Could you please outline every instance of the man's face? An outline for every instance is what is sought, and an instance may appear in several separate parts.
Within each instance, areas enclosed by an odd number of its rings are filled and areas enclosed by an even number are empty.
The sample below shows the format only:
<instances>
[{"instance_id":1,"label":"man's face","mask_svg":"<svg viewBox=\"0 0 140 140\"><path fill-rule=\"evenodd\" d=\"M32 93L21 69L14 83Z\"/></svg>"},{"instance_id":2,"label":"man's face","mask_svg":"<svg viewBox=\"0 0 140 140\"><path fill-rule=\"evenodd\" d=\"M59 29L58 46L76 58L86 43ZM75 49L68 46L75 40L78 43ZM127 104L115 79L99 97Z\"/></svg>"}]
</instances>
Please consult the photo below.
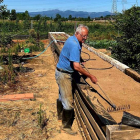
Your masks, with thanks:
<instances>
[{"instance_id":1,"label":"man's face","mask_svg":"<svg viewBox=\"0 0 140 140\"><path fill-rule=\"evenodd\" d=\"M88 30L86 28L82 28L82 32L80 33L78 33L77 38L79 42L84 43L86 40L88 36Z\"/></svg>"}]
</instances>

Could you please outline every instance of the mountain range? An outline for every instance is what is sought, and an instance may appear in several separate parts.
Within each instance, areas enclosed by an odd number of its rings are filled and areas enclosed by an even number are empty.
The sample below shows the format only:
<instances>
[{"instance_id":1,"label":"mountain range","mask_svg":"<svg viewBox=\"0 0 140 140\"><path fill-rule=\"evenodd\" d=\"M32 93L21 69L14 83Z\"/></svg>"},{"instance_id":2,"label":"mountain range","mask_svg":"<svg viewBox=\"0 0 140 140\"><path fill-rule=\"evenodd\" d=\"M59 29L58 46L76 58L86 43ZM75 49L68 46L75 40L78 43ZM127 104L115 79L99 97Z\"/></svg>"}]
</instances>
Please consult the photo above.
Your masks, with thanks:
<instances>
[{"instance_id":1,"label":"mountain range","mask_svg":"<svg viewBox=\"0 0 140 140\"><path fill-rule=\"evenodd\" d=\"M90 18L94 18L103 16L103 17L107 15L111 15L112 13L108 11L100 12L91 12L77 11L73 11L69 10L63 11L56 9L54 10L43 11L37 12L29 12L29 14L32 18L33 17L39 14L42 16L45 16L55 18L56 16L56 14L62 15L60 16L63 17L68 18L70 14L73 18L74 17L79 18L77 17L88 18L86 17L90 16Z\"/></svg>"}]
</instances>

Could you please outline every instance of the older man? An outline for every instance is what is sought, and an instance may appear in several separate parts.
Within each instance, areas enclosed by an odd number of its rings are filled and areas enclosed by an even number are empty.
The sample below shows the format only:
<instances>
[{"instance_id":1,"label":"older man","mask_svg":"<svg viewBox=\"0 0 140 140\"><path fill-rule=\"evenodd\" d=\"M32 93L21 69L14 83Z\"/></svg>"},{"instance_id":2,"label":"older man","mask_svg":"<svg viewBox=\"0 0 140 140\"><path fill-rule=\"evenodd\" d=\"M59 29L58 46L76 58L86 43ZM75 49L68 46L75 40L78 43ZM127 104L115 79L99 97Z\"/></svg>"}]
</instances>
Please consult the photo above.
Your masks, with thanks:
<instances>
[{"instance_id":1,"label":"older man","mask_svg":"<svg viewBox=\"0 0 140 140\"><path fill-rule=\"evenodd\" d=\"M62 129L68 133L73 135L77 133L71 129L73 123L74 117L73 94L74 94L73 86L72 77L74 71L80 72L83 75L90 78L90 79L95 85L97 82L97 80L95 76L90 74L81 67L80 62L81 51L82 47L82 43L84 43L88 36L88 27L81 24L76 28L75 35L72 36L67 39L62 50L61 51L57 65L55 75L56 80L59 87L59 99L57 99L57 107L58 119L62 119Z\"/></svg>"}]
</instances>

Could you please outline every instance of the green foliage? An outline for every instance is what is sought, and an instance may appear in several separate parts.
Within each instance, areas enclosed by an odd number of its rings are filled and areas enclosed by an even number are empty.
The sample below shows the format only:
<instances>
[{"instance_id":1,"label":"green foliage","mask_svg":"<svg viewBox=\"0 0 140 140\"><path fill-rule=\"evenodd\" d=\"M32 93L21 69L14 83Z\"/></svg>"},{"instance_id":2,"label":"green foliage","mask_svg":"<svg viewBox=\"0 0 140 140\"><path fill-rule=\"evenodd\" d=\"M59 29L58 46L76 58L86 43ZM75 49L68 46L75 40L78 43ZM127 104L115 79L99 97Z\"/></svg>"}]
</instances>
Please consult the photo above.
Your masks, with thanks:
<instances>
[{"instance_id":1,"label":"green foliage","mask_svg":"<svg viewBox=\"0 0 140 140\"><path fill-rule=\"evenodd\" d=\"M36 51L43 51L44 50L44 46L43 43L40 42L39 44L35 43L37 44L31 44L29 47L31 51L31 52Z\"/></svg>"},{"instance_id":2,"label":"green foliage","mask_svg":"<svg viewBox=\"0 0 140 140\"><path fill-rule=\"evenodd\" d=\"M29 19L25 18L25 19L21 21L19 15L15 21L9 21L5 20L4 22L0 22L0 32L4 32L8 34L14 35L14 38L16 38L15 34L26 35L28 34L28 29L33 28L36 32L40 34L40 36L42 35L44 36L45 34L45 37L48 36L48 32L56 32L54 31L61 32L65 32L71 35L75 34L74 33L74 30L76 26L76 25L80 24L84 24L88 26L89 28L89 35L92 40L97 40L106 39L111 40L113 35L117 34L117 30L114 29L110 23L105 23L107 22L101 23L90 22L84 21L63 21L63 19L59 17L57 22L55 22L52 20L48 20L48 18L46 17L42 17L37 21L35 21L35 20L31 22L31 19ZM25 13L24 14L25 16Z\"/></svg>"},{"instance_id":3,"label":"green foliage","mask_svg":"<svg viewBox=\"0 0 140 140\"><path fill-rule=\"evenodd\" d=\"M116 37L117 45L114 46L112 52L113 57L117 59L123 63L134 69L139 72L140 72L140 7L135 7L134 5L131 9L124 11L124 13L118 15L116 19L116 23L114 25L118 30L122 32L122 36L120 37Z\"/></svg>"},{"instance_id":4,"label":"green foliage","mask_svg":"<svg viewBox=\"0 0 140 140\"><path fill-rule=\"evenodd\" d=\"M30 20L26 19L25 19L23 23L24 29L30 29L30 23L31 25Z\"/></svg>"},{"instance_id":5,"label":"green foliage","mask_svg":"<svg viewBox=\"0 0 140 140\"><path fill-rule=\"evenodd\" d=\"M25 13L17 13L17 18L20 20L24 20L29 18L26 16L29 16Z\"/></svg>"},{"instance_id":6,"label":"green foliage","mask_svg":"<svg viewBox=\"0 0 140 140\"><path fill-rule=\"evenodd\" d=\"M48 123L45 123L49 120L46 118L46 114L44 110L42 110L42 104L40 104L40 107L38 113L37 111L38 117L38 124L42 130L46 125Z\"/></svg>"},{"instance_id":7,"label":"green foliage","mask_svg":"<svg viewBox=\"0 0 140 140\"><path fill-rule=\"evenodd\" d=\"M105 39L104 40L100 40L90 41L86 41L87 44L94 47L95 48L99 49L104 48L105 49L109 49L109 47L113 47L111 46L116 45L117 42L116 41L112 41Z\"/></svg>"},{"instance_id":8,"label":"green foliage","mask_svg":"<svg viewBox=\"0 0 140 140\"><path fill-rule=\"evenodd\" d=\"M0 47L4 46L5 48L9 43L10 45L12 41L12 37L9 35L1 35L0 33Z\"/></svg>"},{"instance_id":9,"label":"green foliage","mask_svg":"<svg viewBox=\"0 0 140 140\"><path fill-rule=\"evenodd\" d=\"M12 51L9 49L4 51L8 54L8 66L4 68L5 69L1 72L0 73L0 85L3 84L10 83L14 83L15 81L16 75L14 71L14 68L12 62L13 61L12 56ZM0 64L3 64L3 57L4 56L0 55ZM2 54L2 51L1 52Z\"/></svg>"},{"instance_id":10,"label":"green foliage","mask_svg":"<svg viewBox=\"0 0 140 140\"><path fill-rule=\"evenodd\" d=\"M60 14L56 14L56 18L55 16L54 20L56 22L59 20L61 20L61 15Z\"/></svg>"},{"instance_id":11,"label":"green foliage","mask_svg":"<svg viewBox=\"0 0 140 140\"><path fill-rule=\"evenodd\" d=\"M44 44L42 42L38 42L37 37L36 39L37 35L36 37L36 33L33 28L32 30L31 28L29 35L30 33L29 37L30 36L28 40L24 43L22 49L29 48L31 52L39 51L43 51L44 49Z\"/></svg>"},{"instance_id":12,"label":"green foliage","mask_svg":"<svg viewBox=\"0 0 140 140\"><path fill-rule=\"evenodd\" d=\"M30 29L29 32L29 38L36 38L37 36L37 34L34 29Z\"/></svg>"},{"instance_id":13,"label":"green foliage","mask_svg":"<svg viewBox=\"0 0 140 140\"><path fill-rule=\"evenodd\" d=\"M26 9L25 14L25 19L29 20L30 18L28 11Z\"/></svg>"},{"instance_id":14,"label":"green foliage","mask_svg":"<svg viewBox=\"0 0 140 140\"><path fill-rule=\"evenodd\" d=\"M58 31L62 31L63 30L62 27L63 29L61 19L58 19L58 23L57 21L58 25L58 29L57 27Z\"/></svg>"},{"instance_id":15,"label":"green foliage","mask_svg":"<svg viewBox=\"0 0 140 140\"><path fill-rule=\"evenodd\" d=\"M14 9L11 10L10 20L16 20L16 10Z\"/></svg>"},{"instance_id":16,"label":"green foliage","mask_svg":"<svg viewBox=\"0 0 140 140\"><path fill-rule=\"evenodd\" d=\"M41 17L41 15L39 14L37 15L32 19L39 21Z\"/></svg>"},{"instance_id":17,"label":"green foliage","mask_svg":"<svg viewBox=\"0 0 140 140\"><path fill-rule=\"evenodd\" d=\"M0 16L2 11L3 12L5 9L6 11L6 6L4 5L0 5ZM3 3L3 0L0 0L0 4Z\"/></svg>"}]
</instances>

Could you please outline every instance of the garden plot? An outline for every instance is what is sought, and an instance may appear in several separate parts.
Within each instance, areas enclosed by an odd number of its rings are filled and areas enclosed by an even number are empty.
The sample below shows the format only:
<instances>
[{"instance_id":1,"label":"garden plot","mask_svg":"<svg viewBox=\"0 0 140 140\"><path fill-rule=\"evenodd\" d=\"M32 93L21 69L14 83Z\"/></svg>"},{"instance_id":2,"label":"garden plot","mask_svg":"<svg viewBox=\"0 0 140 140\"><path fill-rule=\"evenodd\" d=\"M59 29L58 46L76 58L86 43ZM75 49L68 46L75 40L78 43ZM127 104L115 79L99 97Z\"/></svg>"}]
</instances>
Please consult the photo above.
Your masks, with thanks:
<instances>
[{"instance_id":1,"label":"garden plot","mask_svg":"<svg viewBox=\"0 0 140 140\"><path fill-rule=\"evenodd\" d=\"M98 87L100 86L93 84L89 79L85 80L96 90L105 98L107 99L103 92L101 91L103 90L112 102L117 106L130 105L130 109L126 110L134 115L139 116L140 118L140 109L139 105L140 103L139 99L140 95L140 84L119 70L114 66L114 67L109 63L103 60L93 53L89 51L85 48L83 47L82 51L83 51L89 54L90 55L90 59L94 59L89 61L88 60L85 64L86 69L87 68L90 73L96 76L100 85L102 89L102 90ZM101 104L107 109L107 108L111 106L103 100L98 94L90 91L89 95L90 93L91 102L94 96L98 98ZM123 114L123 110L119 110L121 111L110 112L110 115L118 122L120 122ZM86 54L82 53L82 57L86 59L88 59L88 57Z\"/></svg>"},{"instance_id":2,"label":"garden plot","mask_svg":"<svg viewBox=\"0 0 140 140\"><path fill-rule=\"evenodd\" d=\"M83 129L85 127L82 123L86 123L87 124L87 129L89 130L90 134L94 133L96 138L97 138L96 134L93 132L91 127L88 122L86 117L80 107L80 104L81 104L82 109L88 114L87 112L91 110L86 111L85 106L83 103L84 102L86 103L86 106L89 107L89 103L93 108L93 110L96 108L95 103L97 103L96 98L101 104L97 109L98 112L96 112L101 118L103 117L106 121L105 125L109 124L112 125L107 120L111 119L111 122L114 121L114 124L119 123L120 123L123 116L123 111L126 111L136 116L140 117L140 112L139 114L140 109L139 105L140 101L139 102L140 90L140 84L129 76L124 73L120 69L119 70L117 65L111 65L109 62L105 61L98 56L94 53L89 51L91 49L83 47L82 50L82 58L86 60L87 61L84 66L85 66L86 71L87 70L92 74L96 76L98 80L98 84L96 84L96 85L91 82L89 78L86 79L86 83L91 86L90 87L77 83L79 85L83 92L80 92L80 88L79 90L77 90L75 100L76 100L75 104L76 108L77 108L79 107L80 112L78 112L78 109L75 110L79 113L78 114L81 113L81 118L86 122L82 122L81 125L83 125ZM99 110L101 106L102 105L106 112L111 110L113 110L109 108L113 106L111 106L107 103L110 102L111 104L116 106L120 110L112 112L108 112L108 113L109 114L104 114L103 110ZM52 46L52 50L58 54L55 57L59 56L61 50L58 43L56 41ZM54 40L56 39L52 38L53 33L49 32L49 37L50 41ZM102 127L103 131L107 132L105 131L107 127ZM86 96L88 101L83 100ZM58 61L58 58L54 60ZM97 130L98 132L101 130L97 129ZM85 128L85 133L87 133L86 130ZM96 50L94 50L98 52L100 51ZM79 91L80 97L78 94ZM106 115L110 118L105 118L108 117ZM132 135L131 138L133 138ZM139 138L138 135L137 138ZM81 95L81 100L80 98Z\"/></svg>"}]
</instances>

